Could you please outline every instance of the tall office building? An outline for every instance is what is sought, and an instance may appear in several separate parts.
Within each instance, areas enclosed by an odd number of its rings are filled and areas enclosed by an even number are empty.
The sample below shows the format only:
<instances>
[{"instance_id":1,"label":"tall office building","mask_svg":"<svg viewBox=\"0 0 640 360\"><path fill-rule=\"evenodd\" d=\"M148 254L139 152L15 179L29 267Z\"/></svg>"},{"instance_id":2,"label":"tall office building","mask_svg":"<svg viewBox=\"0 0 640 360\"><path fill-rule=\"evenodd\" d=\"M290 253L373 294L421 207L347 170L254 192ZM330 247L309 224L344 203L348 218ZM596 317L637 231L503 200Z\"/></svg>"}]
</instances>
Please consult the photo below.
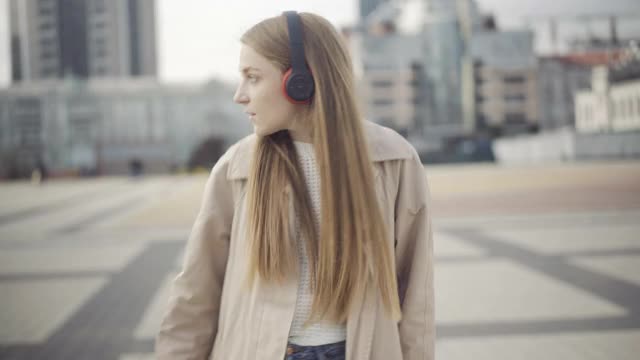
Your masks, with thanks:
<instances>
[{"instance_id":1,"label":"tall office building","mask_svg":"<svg viewBox=\"0 0 640 360\"><path fill-rule=\"evenodd\" d=\"M475 131L485 131L494 136L511 135L535 131L539 128L537 78L537 63L533 48L533 33L529 30L490 30L475 33L471 38L468 61L464 81L464 87L467 98L465 110L468 124Z\"/></svg>"},{"instance_id":2,"label":"tall office building","mask_svg":"<svg viewBox=\"0 0 640 360\"><path fill-rule=\"evenodd\" d=\"M10 14L12 74L13 82L33 81L42 79L59 78L71 75L80 78L103 77L155 77L157 73L155 10L155 0L122 0L118 1L96 0L10 0Z\"/></svg>"},{"instance_id":3,"label":"tall office building","mask_svg":"<svg viewBox=\"0 0 640 360\"><path fill-rule=\"evenodd\" d=\"M359 15L361 20L365 19L368 15L370 15L380 4L390 1L388 0L359 0Z\"/></svg>"},{"instance_id":4,"label":"tall office building","mask_svg":"<svg viewBox=\"0 0 640 360\"><path fill-rule=\"evenodd\" d=\"M425 0L425 15L424 30L425 68L426 76L436 85L433 89L433 112L430 120L430 134L441 136L453 136L463 132L463 124L461 112L461 64L465 49L463 35L460 25L457 2L448 0Z\"/></svg>"}]
</instances>

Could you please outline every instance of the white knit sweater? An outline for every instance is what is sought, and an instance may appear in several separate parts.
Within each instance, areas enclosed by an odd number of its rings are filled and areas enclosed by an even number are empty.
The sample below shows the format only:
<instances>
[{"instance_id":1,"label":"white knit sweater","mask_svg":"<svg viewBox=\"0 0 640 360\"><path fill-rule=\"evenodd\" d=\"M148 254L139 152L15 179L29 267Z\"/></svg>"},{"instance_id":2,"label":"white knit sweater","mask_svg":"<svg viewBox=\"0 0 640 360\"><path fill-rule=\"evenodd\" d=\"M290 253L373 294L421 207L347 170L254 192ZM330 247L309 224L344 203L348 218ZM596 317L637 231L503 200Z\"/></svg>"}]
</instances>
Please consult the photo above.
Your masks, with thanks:
<instances>
[{"instance_id":1,"label":"white knit sweater","mask_svg":"<svg viewBox=\"0 0 640 360\"><path fill-rule=\"evenodd\" d=\"M296 226L298 259L300 266L300 274L295 311L289 334L289 342L299 345L320 345L342 341L346 340L346 326L324 321L314 323L307 327L303 327L304 322L309 318L313 297L310 288L310 272L305 243L301 234L298 217L296 214ZM312 144L294 141L299 160L304 176L312 206L316 231L320 227L320 178L318 168L316 164L314 150Z\"/></svg>"}]
</instances>

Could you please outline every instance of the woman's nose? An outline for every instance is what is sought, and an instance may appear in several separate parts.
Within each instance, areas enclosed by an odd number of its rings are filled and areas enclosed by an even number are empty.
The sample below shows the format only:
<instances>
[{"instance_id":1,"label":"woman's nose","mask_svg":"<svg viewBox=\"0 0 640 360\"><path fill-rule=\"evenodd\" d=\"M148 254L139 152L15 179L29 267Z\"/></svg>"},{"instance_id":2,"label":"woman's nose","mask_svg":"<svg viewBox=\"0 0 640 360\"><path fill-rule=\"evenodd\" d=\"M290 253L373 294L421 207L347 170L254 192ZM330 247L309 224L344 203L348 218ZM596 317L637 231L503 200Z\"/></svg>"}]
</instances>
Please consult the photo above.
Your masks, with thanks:
<instances>
[{"instance_id":1,"label":"woman's nose","mask_svg":"<svg viewBox=\"0 0 640 360\"><path fill-rule=\"evenodd\" d=\"M234 94L233 101L236 103L240 104L244 104L248 102L248 96L244 94L239 90Z\"/></svg>"}]
</instances>

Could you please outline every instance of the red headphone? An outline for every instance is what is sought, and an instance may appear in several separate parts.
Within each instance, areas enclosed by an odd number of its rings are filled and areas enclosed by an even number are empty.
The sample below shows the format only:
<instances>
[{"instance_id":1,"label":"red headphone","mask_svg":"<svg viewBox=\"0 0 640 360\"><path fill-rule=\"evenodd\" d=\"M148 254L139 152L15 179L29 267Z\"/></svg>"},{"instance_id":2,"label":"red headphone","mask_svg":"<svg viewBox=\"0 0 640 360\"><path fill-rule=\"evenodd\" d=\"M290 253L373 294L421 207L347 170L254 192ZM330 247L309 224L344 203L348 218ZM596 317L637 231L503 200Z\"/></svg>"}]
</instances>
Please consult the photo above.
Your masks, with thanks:
<instances>
[{"instance_id":1,"label":"red headphone","mask_svg":"<svg viewBox=\"0 0 640 360\"><path fill-rule=\"evenodd\" d=\"M306 64L302 36L302 23L298 14L294 11L287 11L283 13L287 19L289 38L291 67L285 72L282 83L282 90L285 96L291 103L298 104L309 104L314 93L315 85L313 77Z\"/></svg>"}]
</instances>

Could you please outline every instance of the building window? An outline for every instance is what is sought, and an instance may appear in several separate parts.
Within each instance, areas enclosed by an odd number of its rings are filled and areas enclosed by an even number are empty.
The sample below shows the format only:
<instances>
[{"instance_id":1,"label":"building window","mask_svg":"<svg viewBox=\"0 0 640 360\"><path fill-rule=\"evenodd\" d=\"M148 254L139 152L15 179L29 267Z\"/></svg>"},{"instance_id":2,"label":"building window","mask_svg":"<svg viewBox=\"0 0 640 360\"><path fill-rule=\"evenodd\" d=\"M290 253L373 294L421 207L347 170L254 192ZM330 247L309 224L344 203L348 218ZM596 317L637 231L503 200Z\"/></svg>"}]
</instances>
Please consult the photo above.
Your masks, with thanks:
<instances>
[{"instance_id":1,"label":"building window","mask_svg":"<svg viewBox=\"0 0 640 360\"><path fill-rule=\"evenodd\" d=\"M94 12L99 13L101 13L105 12L105 5L103 0L95 0L93 1L94 5Z\"/></svg>"},{"instance_id":2,"label":"building window","mask_svg":"<svg viewBox=\"0 0 640 360\"><path fill-rule=\"evenodd\" d=\"M613 100L610 106L610 117L612 120L616 118L616 102L614 101Z\"/></svg>"},{"instance_id":3,"label":"building window","mask_svg":"<svg viewBox=\"0 0 640 360\"><path fill-rule=\"evenodd\" d=\"M373 102L374 105L382 106L391 105L393 104L393 100L389 99L374 99Z\"/></svg>"},{"instance_id":4,"label":"building window","mask_svg":"<svg viewBox=\"0 0 640 360\"><path fill-rule=\"evenodd\" d=\"M48 50L50 51L57 50L57 45L54 39L48 38L42 38L40 42L40 49L43 50Z\"/></svg>"},{"instance_id":5,"label":"building window","mask_svg":"<svg viewBox=\"0 0 640 360\"><path fill-rule=\"evenodd\" d=\"M50 21L44 21L39 24L39 29L42 31L46 31L50 30L54 28L54 24Z\"/></svg>"},{"instance_id":6,"label":"building window","mask_svg":"<svg viewBox=\"0 0 640 360\"><path fill-rule=\"evenodd\" d=\"M53 15L53 9L51 8L44 7L40 7L38 10L40 16L45 17Z\"/></svg>"},{"instance_id":7,"label":"building window","mask_svg":"<svg viewBox=\"0 0 640 360\"><path fill-rule=\"evenodd\" d=\"M38 3L38 10L42 12L43 10L52 12L55 5L55 0L39 0Z\"/></svg>"},{"instance_id":8,"label":"building window","mask_svg":"<svg viewBox=\"0 0 640 360\"><path fill-rule=\"evenodd\" d=\"M504 100L508 102L511 101L522 101L526 100L526 96L523 94L513 94L509 95L505 95L504 97Z\"/></svg>"},{"instance_id":9,"label":"building window","mask_svg":"<svg viewBox=\"0 0 640 360\"><path fill-rule=\"evenodd\" d=\"M510 112L505 114L505 122L508 124L521 124L526 123L526 117L524 113L518 112Z\"/></svg>"},{"instance_id":10,"label":"building window","mask_svg":"<svg viewBox=\"0 0 640 360\"><path fill-rule=\"evenodd\" d=\"M394 84L390 81L386 80L377 80L372 82L373 87L381 88L385 88L390 87Z\"/></svg>"},{"instance_id":11,"label":"building window","mask_svg":"<svg viewBox=\"0 0 640 360\"><path fill-rule=\"evenodd\" d=\"M614 120L618 117L618 103L614 100L612 100L611 103L611 119Z\"/></svg>"},{"instance_id":12,"label":"building window","mask_svg":"<svg viewBox=\"0 0 640 360\"><path fill-rule=\"evenodd\" d=\"M54 50L50 49L42 49L40 55L43 59L55 59L57 54L56 53Z\"/></svg>"},{"instance_id":13,"label":"building window","mask_svg":"<svg viewBox=\"0 0 640 360\"><path fill-rule=\"evenodd\" d=\"M57 74L57 69L55 68L47 67L41 69L40 74L43 77L55 77Z\"/></svg>"},{"instance_id":14,"label":"building window","mask_svg":"<svg viewBox=\"0 0 640 360\"><path fill-rule=\"evenodd\" d=\"M94 48L94 54L96 57L100 57L102 58L106 57L107 53L105 48L102 46L96 46L98 47Z\"/></svg>"},{"instance_id":15,"label":"building window","mask_svg":"<svg viewBox=\"0 0 640 360\"><path fill-rule=\"evenodd\" d=\"M47 50L52 51L55 49L57 49L57 45L54 39L48 38L41 38L40 41L40 48L43 50Z\"/></svg>"},{"instance_id":16,"label":"building window","mask_svg":"<svg viewBox=\"0 0 640 360\"><path fill-rule=\"evenodd\" d=\"M505 76L503 79L504 82L510 84L520 84L525 82L525 80L524 76L514 75L510 75L512 76Z\"/></svg>"},{"instance_id":17,"label":"building window","mask_svg":"<svg viewBox=\"0 0 640 360\"><path fill-rule=\"evenodd\" d=\"M19 98L15 100L14 105L17 108L34 110L32 109L38 109L39 111L40 104L40 100L39 98L31 97L22 97L24 98Z\"/></svg>"}]
</instances>

